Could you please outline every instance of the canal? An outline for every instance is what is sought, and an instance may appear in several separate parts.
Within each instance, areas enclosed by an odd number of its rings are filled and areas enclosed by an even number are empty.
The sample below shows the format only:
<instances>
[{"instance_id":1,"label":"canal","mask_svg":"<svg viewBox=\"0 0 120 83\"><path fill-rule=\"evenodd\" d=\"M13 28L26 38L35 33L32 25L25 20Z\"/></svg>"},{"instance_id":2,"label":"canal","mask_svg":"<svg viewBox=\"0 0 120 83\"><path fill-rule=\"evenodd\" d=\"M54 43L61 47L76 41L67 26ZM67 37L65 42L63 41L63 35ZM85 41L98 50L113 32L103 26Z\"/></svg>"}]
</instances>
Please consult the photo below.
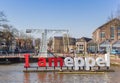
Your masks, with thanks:
<instances>
[{"instance_id":1,"label":"canal","mask_svg":"<svg viewBox=\"0 0 120 83\"><path fill-rule=\"evenodd\" d=\"M110 72L102 74L60 74L51 72L47 72L39 73L41 72L36 73L38 72L25 73L23 72L24 68L24 64L22 63L18 63L20 64L3 65L0 65L0 83L120 83L120 67L114 66L113 66L110 68L115 70L115 72Z\"/></svg>"}]
</instances>

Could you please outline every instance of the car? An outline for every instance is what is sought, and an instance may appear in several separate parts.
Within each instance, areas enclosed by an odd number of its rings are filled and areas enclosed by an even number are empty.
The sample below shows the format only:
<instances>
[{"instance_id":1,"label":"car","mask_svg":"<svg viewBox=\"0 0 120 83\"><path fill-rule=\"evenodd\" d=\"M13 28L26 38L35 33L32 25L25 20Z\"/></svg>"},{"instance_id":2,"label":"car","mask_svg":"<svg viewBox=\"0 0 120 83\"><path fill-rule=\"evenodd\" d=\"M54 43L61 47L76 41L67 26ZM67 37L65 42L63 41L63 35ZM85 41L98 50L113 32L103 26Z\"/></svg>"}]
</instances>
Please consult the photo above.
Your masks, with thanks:
<instances>
[{"instance_id":1,"label":"car","mask_svg":"<svg viewBox=\"0 0 120 83\"><path fill-rule=\"evenodd\" d=\"M0 50L0 55L8 55L7 51Z\"/></svg>"},{"instance_id":2,"label":"car","mask_svg":"<svg viewBox=\"0 0 120 83\"><path fill-rule=\"evenodd\" d=\"M118 50L113 50L109 53L114 54L120 54L120 51Z\"/></svg>"}]
</instances>

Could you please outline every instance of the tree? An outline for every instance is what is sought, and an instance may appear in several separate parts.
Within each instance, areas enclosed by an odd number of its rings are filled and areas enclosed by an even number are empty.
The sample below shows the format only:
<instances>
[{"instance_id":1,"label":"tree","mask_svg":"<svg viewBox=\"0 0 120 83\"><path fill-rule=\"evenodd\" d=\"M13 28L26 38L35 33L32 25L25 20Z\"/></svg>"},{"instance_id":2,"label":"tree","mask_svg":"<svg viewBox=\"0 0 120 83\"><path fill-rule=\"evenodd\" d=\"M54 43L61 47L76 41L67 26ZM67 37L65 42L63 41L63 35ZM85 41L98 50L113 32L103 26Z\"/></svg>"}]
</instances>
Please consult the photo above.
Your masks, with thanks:
<instances>
[{"instance_id":1,"label":"tree","mask_svg":"<svg viewBox=\"0 0 120 83\"><path fill-rule=\"evenodd\" d=\"M117 7L115 12L112 11L109 17L108 16L108 21L113 20L115 18L120 19L120 5L119 3L118 7Z\"/></svg>"},{"instance_id":2,"label":"tree","mask_svg":"<svg viewBox=\"0 0 120 83\"><path fill-rule=\"evenodd\" d=\"M14 43L15 46L15 38L19 36L18 35L19 31L11 25L10 25L7 23L8 21L5 14L3 13L5 12L0 11L0 28L3 35L1 37L2 40L0 42L1 44L3 41L6 46L6 50L9 50L11 48L12 49Z\"/></svg>"},{"instance_id":3,"label":"tree","mask_svg":"<svg viewBox=\"0 0 120 83\"><path fill-rule=\"evenodd\" d=\"M0 25L2 21L3 22L8 22L7 18L6 17L6 16L3 11L0 11Z\"/></svg>"},{"instance_id":4,"label":"tree","mask_svg":"<svg viewBox=\"0 0 120 83\"><path fill-rule=\"evenodd\" d=\"M111 14L108 18L108 21L110 21L114 19L114 15L112 11Z\"/></svg>"},{"instance_id":5,"label":"tree","mask_svg":"<svg viewBox=\"0 0 120 83\"><path fill-rule=\"evenodd\" d=\"M116 11L116 15L115 13L116 17L116 18L120 19L120 5L118 5L118 7Z\"/></svg>"}]
</instances>

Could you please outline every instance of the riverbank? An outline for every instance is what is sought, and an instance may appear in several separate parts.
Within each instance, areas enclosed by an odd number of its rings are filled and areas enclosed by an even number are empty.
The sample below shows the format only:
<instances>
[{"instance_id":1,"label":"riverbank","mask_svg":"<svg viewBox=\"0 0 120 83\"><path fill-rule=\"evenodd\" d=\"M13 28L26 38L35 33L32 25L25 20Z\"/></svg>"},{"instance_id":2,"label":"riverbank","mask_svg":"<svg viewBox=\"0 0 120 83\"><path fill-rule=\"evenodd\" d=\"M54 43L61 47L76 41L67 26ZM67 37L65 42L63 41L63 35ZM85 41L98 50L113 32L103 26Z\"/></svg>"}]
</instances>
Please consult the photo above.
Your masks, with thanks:
<instances>
[{"instance_id":1,"label":"riverbank","mask_svg":"<svg viewBox=\"0 0 120 83\"><path fill-rule=\"evenodd\" d=\"M120 66L120 57L118 56L113 55L110 57L111 63L110 61L111 65Z\"/></svg>"},{"instance_id":2,"label":"riverbank","mask_svg":"<svg viewBox=\"0 0 120 83\"><path fill-rule=\"evenodd\" d=\"M68 71L64 72L30 72L26 73L28 72L23 72L24 69L25 71L24 64L25 63L16 63L18 64L5 65L1 65L0 68L0 83L119 83L120 81L120 68L117 66L111 66L110 68L115 70L115 72L106 72L102 74L103 73L97 74L95 73L97 72L92 73L92 72L66 72ZM32 65L36 65L36 63L32 63Z\"/></svg>"},{"instance_id":3,"label":"riverbank","mask_svg":"<svg viewBox=\"0 0 120 83\"><path fill-rule=\"evenodd\" d=\"M77 73L82 74L86 74L84 73L89 74L101 73L110 72L116 72L112 69L106 69L92 70L73 70L61 69L63 70L59 69L50 69L48 70L42 69L43 70L39 69L35 70L37 69L30 70L32 69L28 70L30 69L26 70L23 70L23 72L55 72L64 73L75 74L79 74Z\"/></svg>"}]
</instances>

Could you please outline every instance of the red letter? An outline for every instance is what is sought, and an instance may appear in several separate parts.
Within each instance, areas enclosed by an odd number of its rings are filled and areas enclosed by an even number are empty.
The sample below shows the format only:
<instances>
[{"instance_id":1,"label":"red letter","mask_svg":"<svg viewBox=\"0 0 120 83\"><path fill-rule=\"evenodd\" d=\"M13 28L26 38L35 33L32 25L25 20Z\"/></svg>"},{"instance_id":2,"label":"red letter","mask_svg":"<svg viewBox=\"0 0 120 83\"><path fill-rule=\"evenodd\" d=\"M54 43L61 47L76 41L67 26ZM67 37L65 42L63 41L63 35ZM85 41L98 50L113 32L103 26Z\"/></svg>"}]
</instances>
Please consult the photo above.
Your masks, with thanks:
<instances>
[{"instance_id":1,"label":"red letter","mask_svg":"<svg viewBox=\"0 0 120 83\"><path fill-rule=\"evenodd\" d=\"M55 58L51 58L47 59L49 60L49 67L51 67L52 66L52 62L55 62Z\"/></svg>"},{"instance_id":2,"label":"red letter","mask_svg":"<svg viewBox=\"0 0 120 83\"><path fill-rule=\"evenodd\" d=\"M64 66L63 65L63 59L61 58L57 58L57 59L56 63L60 62L60 67Z\"/></svg>"},{"instance_id":3,"label":"red letter","mask_svg":"<svg viewBox=\"0 0 120 83\"><path fill-rule=\"evenodd\" d=\"M38 61L38 66L41 67L45 67L46 65L46 59L44 58L39 58Z\"/></svg>"},{"instance_id":4,"label":"red letter","mask_svg":"<svg viewBox=\"0 0 120 83\"><path fill-rule=\"evenodd\" d=\"M52 65L52 62L54 62L54 66L57 67L58 66L58 62L60 62L60 65L62 68L63 64L63 59L61 58L49 58L49 67L53 66Z\"/></svg>"},{"instance_id":5,"label":"red letter","mask_svg":"<svg viewBox=\"0 0 120 83\"><path fill-rule=\"evenodd\" d=\"M29 62L29 58L30 54L26 54L24 55L25 59L25 63L24 67L26 68L30 67Z\"/></svg>"}]
</instances>

